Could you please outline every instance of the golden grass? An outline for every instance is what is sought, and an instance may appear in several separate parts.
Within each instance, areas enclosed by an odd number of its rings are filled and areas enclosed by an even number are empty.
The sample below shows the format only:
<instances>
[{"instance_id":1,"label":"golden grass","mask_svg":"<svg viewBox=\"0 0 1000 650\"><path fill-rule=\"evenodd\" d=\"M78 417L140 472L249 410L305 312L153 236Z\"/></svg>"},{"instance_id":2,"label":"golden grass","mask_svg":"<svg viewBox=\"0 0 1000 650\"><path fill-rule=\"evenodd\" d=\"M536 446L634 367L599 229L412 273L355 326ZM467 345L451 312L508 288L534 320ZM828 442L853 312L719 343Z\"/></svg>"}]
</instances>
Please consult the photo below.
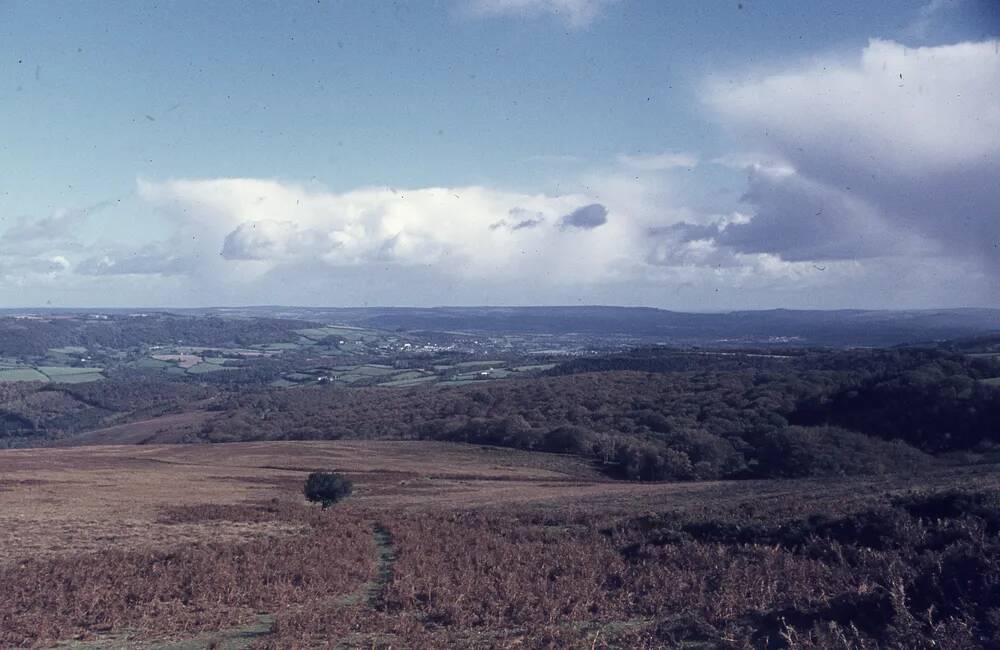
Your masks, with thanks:
<instances>
[{"instance_id":1,"label":"golden grass","mask_svg":"<svg viewBox=\"0 0 1000 650\"><path fill-rule=\"evenodd\" d=\"M607 481L577 458L451 443L402 441L328 441L320 442L262 442L216 445L102 446L59 449L4 450L0 456L0 564L30 557L67 555L110 548L161 548L206 540L222 541L295 532L289 524L213 522L165 524L160 521L163 510L180 506L253 504L275 499L301 501L300 490L308 471L342 471L355 482L354 505L375 511L406 509L543 509L556 505L626 513L672 505L726 502L751 494L757 508L780 508L787 495L810 495L817 500L847 503L864 498L867 489L907 488L908 480L898 477L855 481L841 489L828 481L641 484ZM976 474L976 481L996 483L991 472L967 471ZM931 479L926 475L912 479L914 487Z\"/></svg>"},{"instance_id":2,"label":"golden grass","mask_svg":"<svg viewBox=\"0 0 1000 650\"><path fill-rule=\"evenodd\" d=\"M405 505L465 506L483 503L536 499L555 490L574 492L606 488L603 483L572 480L571 471L586 474L587 468L555 456L550 462L559 469L519 466L539 462L529 454L442 443L390 442L271 442L180 446L110 446L0 451L0 548L5 549L0 562L15 562L23 558L58 556L114 548L161 548L201 541L223 541L292 533L292 526L271 522L249 523L213 522L166 524L159 521L162 509L186 505L255 503L276 498L300 500L299 491L308 470L346 471L356 483L356 502L374 507Z\"/></svg>"}]
</instances>

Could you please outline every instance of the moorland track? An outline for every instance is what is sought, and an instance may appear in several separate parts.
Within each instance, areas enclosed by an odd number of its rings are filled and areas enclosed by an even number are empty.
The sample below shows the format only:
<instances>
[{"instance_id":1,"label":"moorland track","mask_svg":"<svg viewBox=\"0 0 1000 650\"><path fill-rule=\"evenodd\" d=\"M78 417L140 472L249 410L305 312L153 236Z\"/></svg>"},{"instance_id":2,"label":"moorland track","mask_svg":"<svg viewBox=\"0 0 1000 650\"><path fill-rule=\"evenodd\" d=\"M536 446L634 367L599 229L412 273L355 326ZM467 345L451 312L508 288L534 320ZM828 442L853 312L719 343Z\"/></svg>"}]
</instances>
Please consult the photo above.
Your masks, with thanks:
<instances>
[{"instance_id":1,"label":"moorland track","mask_svg":"<svg viewBox=\"0 0 1000 650\"><path fill-rule=\"evenodd\" d=\"M269 613L258 615L256 623L202 634L183 640L156 640L138 643L130 638L132 634L127 631L84 642L74 641L63 642L53 646L52 650L239 650L250 647L256 642L266 639L275 629L276 615ZM391 533L380 522L372 522L371 527L373 540L376 551L376 560L372 578L361 584L354 592L337 599L336 607L349 607L378 608L392 579L396 553ZM371 642L367 635L354 634L339 640L335 647L345 649L362 647Z\"/></svg>"}]
</instances>

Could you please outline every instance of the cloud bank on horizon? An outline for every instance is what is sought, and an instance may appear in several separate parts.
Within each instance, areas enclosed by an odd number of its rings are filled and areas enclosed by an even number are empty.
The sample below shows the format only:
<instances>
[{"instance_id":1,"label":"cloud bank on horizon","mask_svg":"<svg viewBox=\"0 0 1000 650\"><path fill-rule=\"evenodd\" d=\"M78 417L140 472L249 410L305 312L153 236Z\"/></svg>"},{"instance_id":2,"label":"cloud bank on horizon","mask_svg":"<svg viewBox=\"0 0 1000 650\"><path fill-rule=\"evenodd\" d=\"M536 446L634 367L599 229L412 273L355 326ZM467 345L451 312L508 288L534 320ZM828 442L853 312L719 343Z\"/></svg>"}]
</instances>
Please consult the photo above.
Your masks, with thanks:
<instances>
[{"instance_id":1,"label":"cloud bank on horizon","mask_svg":"<svg viewBox=\"0 0 1000 650\"><path fill-rule=\"evenodd\" d=\"M638 303L689 309L730 307L1000 305L1000 41L991 39L922 47L874 38L859 51L820 56L703 79L692 101L731 146L723 156L688 150L624 151L608 159L564 169L556 183L532 188L487 183L404 188L376 185L335 192L314 181L227 177L141 178L135 183L137 218L150 221L149 237L124 239L78 227L100 213L105 204L10 222L0 236L0 273L3 301L31 304L30 291L79 303L208 304L419 304ZM469 6L481 15L551 14L573 29L584 29L618 4L597 0L476 0ZM707 200L715 178L736 171L743 184L733 202Z\"/></svg>"}]
</instances>

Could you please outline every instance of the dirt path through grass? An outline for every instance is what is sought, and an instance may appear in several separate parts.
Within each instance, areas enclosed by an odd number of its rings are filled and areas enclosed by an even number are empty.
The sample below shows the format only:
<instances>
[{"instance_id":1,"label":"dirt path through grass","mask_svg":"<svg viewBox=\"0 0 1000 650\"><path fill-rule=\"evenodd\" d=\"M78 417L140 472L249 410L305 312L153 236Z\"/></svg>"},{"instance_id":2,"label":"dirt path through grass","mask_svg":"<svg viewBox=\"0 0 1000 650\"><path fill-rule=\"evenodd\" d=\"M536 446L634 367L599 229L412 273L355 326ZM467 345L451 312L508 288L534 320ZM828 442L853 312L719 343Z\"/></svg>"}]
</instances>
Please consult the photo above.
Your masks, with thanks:
<instances>
[{"instance_id":1,"label":"dirt path through grass","mask_svg":"<svg viewBox=\"0 0 1000 650\"><path fill-rule=\"evenodd\" d=\"M396 552L390 532L380 524L375 524L372 529L377 552L377 564L375 577L373 581L369 583L366 595L366 605L373 607L377 606L393 577L393 569L396 559Z\"/></svg>"},{"instance_id":2,"label":"dirt path through grass","mask_svg":"<svg viewBox=\"0 0 1000 650\"><path fill-rule=\"evenodd\" d=\"M360 585L358 589L338 600L338 605L346 606L363 605L371 607L376 607L391 579L396 556L391 535L387 529L377 522L371 526L376 550L377 563L372 579Z\"/></svg>"},{"instance_id":3,"label":"dirt path through grass","mask_svg":"<svg viewBox=\"0 0 1000 650\"><path fill-rule=\"evenodd\" d=\"M134 633L128 631L100 636L97 640L64 642L54 646L53 650L122 650L140 648L147 650L241 650L252 645L254 641L266 637L274 630L275 617L270 614L259 614L255 624L240 626L213 632L206 632L185 640L140 642L132 640ZM353 592L337 600L337 605L345 607L356 606L377 607L392 579L396 553L390 533L381 523L372 523L372 533L376 551L376 565L373 577L361 585ZM369 639L353 635L342 640L338 648L355 648Z\"/></svg>"}]
</instances>

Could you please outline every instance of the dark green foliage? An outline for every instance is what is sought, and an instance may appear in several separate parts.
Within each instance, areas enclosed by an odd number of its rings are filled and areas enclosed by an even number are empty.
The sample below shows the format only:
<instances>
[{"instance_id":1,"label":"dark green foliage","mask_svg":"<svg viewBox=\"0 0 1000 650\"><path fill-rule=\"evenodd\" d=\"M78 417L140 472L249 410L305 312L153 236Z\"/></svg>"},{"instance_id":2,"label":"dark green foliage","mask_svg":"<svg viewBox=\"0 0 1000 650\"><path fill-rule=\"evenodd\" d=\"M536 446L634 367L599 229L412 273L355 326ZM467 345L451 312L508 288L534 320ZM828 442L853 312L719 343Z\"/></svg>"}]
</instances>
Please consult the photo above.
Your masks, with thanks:
<instances>
[{"instance_id":1,"label":"dark green foliage","mask_svg":"<svg viewBox=\"0 0 1000 650\"><path fill-rule=\"evenodd\" d=\"M309 473L305 484L304 491L305 496L309 501L321 503L324 509L345 498L352 493L353 486L352 482L340 474L320 472Z\"/></svg>"},{"instance_id":2,"label":"dark green foliage","mask_svg":"<svg viewBox=\"0 0 1000 650\"><path fill-rule=\"evenodd\" d=\"M789 417L793 423L809 425L832 424L888 440L899 439L930 454L968 449L982 442L1000 440L1000 391L982 381L1000 375L1000 364L994 359L972 358L943 351L916 348L862 353L853 352L828 355L811 363L831 376L836 383L803 399Z\"/></svg>"},{"instance_id":3,"label":"dark green foliage","mask_svg":"<svg viewBox=\"0 0 1000 650\"><path fill-rule=\"evenodd\" d=\"M393 392L377 389L240 394L223 407L230 415L219 420L209 439L255 438L297 438L330 437L331 422L354 438L406 437L467 442L588 456L612 475L633 480L681 480L855 475L915 470L932 462L926 454L981 450L1000 441L1000 391L982 381L1000 374L996 361L956 354L948 349L913 348L849 351L788 350L777 354L671 350L655 348L597 360L585 368L654 367L656 372L623 371L579 372L581 364L573 361L550 377L517 379L446 390L427 388Z\"/></svg>"},{"instance_id":4,"label":"dark green foliage","mask_svg":"<svg viewBox=\"0 0 1000 650\"><path fill-rule=\"evenodd\" d=\"M928 465L929 457L901 442L887 442L858 433L833 427L806 427L792 426L763 434L755 443L751 474L766 478L795 478L813 476L837 476L885 473L919 468Z\"/></svg>"},{"instance_id":5,"label":"dark green foliage","mask_svg":"<svg viewBox=\"0 0 1000 650\"><path fill-rule=\"evenodd\" d=\"M19 445L55 440L73 433L195 408L214 412L197 435L211 442L285 439L410 438L457 441L588 457L610 475L633 480L686 480L878 474L916 469L932 462L923 453L976 463L1000 451L1000 389L986 381L1000 376L1000 360L963 353L965 343L877 350L772 349L738 350L643 348L620 354L582 357L559 365L547 377L523 377L456 388L441 384L397 390L324 386L308 390L272 390L267 383L307 362L310 352L292 352L265 359L229 361L241 370L178 378L120 367L107 372L108 380L89 384L9 387L0 390L0 440ZM85 321L38 323L40 333L84 337L79 341L101 345L87 337L109 336L108 344L126 345L146 337L166 337L185 341L281 339L302 323L296 321L186 318L157 314L147 318L117 317L99 324ZM8 321L8 328L28 326Z\"/></svg>"},{"instance_id":6,"label":"dark green foliage","mask_svg":"<svg viewBox=\"0 0 1000 650\"><path fill-rule=\"evenodd\" d=\"M544 451L561 453L578 454L584 453L592 437L593 433L579 426L569 425L559 427L546 433L541 442L540 448Z\"/></svg>"}]
</instances>

